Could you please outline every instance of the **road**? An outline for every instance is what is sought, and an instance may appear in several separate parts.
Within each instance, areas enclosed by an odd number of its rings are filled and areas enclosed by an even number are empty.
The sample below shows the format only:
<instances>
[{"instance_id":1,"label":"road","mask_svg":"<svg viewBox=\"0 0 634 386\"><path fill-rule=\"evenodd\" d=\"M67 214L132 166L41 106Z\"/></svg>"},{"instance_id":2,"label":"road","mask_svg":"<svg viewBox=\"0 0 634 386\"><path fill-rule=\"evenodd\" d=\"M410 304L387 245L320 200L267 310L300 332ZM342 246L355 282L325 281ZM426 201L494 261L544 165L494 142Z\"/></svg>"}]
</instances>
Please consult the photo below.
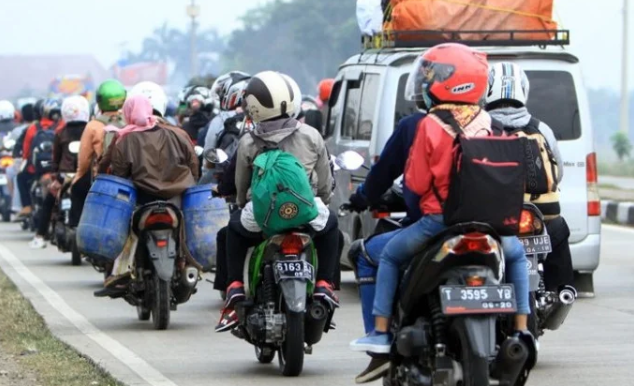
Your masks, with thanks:
<instances>
[{"instance_id":1,"label":"road","mask_svg":"<svg viewBox=\"0 0 634 386\"><path fill-rule=\"evenodd\" d=\"M0 224L0 267L9 275L43 315L54 333L86 354L129 385L175 386L245 385L328 385L332 386L354 384L353 377L367 364L367 356L348 350L349 341L362 334L360 311L351 274L344 275L344 288L341 292L342 307L335 316L339 329L327 335L314 349L314 355L306 357L304 373L298 379L285 379L278 375L276 361L271 365L261 365L256 362L252 347L228 334L215 334L212 329L217 319L221 301L209 282L201 282L198 294L173 314L170 329L166 331L153 331L150 322L137 322L135 309L121 300L99 299L93 297L92 292L101 286L100 276L89 266L71 267L69 255L63 255L50 247L43 250L28 250L27 243L30 236L13 224ZM634 246L634 230L606 226L603 230L602 263L596 275L596 298L580 300L573 309L569 319L560 331L548 333L542 340L539 364L527 384L538 386L589 386L601 385L624 386L633 384L631 366L634 362L634 261L629 252Z\"/></svg>"}]
</instances>

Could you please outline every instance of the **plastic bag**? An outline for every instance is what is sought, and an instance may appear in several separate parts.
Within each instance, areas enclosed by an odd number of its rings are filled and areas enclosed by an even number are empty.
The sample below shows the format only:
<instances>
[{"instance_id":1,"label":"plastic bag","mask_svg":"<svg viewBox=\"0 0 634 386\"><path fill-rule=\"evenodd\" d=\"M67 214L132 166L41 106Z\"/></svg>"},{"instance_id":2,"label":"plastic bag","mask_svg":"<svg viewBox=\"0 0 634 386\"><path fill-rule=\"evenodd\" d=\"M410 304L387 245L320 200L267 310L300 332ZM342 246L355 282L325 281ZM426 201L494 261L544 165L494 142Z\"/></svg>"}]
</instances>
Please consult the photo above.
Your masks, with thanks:
<instances>
[{"instance_id":1,"label":"plastic bag","mask_svg":"<svg viewBox=\"0 0 634 386\"><path fill-rule=\"evenodd\" d=\"M383 14L381 0L357 0L357 19L360 30L363 35L372 36L382 31L383 19Z\"/></svg>"}]
</instances>

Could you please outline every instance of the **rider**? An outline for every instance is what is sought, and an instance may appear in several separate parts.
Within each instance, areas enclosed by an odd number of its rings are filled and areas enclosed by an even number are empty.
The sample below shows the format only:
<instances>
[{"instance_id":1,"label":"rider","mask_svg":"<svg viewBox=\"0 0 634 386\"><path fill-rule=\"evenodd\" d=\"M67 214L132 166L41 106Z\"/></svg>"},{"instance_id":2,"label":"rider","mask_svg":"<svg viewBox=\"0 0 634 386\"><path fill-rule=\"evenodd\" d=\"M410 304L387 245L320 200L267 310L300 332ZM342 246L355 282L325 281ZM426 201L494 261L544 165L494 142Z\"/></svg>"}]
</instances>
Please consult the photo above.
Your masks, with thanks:
<instances>
[{"instance_id":1,"label":"rider","mask_svg":"<svg viewBox=\"0 0 634 386\"><path fill-rule=\"evenodd\" d=\"M211 92L207 87L201 86L197 86L190 90L185 99L187 104L189 115L188 119L182 126L183 128L195 143L198 139L199 132L210 123L213 106Z\"/></svg>"},{"instance_id":2,"label":"rider","mask_svg":"<svg viewBox=\"0 0 634 386\"><path fill-rule=\"evenodd\" d=\"M326 205L330 200L332 185L332 174L326 148L322 138L314 128L299 123L292 117L295 107L294 99L302 96L292 93L292 87L283 75L270 71L257 74L249 81L243 97L244 110L255 123L254 135L265 141L278 144L282 150L291 153L303 164L314 188L317 192L315 202L319 210L319 216L309 224L316 232L314 240L319 260L316 285L314 295L338 304L338 299L332 288L333 277L337 262L338 238L337 217L329 211ZM236 174L237 202L243 209L232 214L227 232L228 278L227 299L220 322L216 327L217 333L234 328L238 321L234 305L245 298L244 287L242 281L243 268L249 246L253 246L262 241L262 233L254 219L252 204L247 202L251 179L252 162L258 150L251 135L246 135L241 138L237 154Z\"/></svg>"},{"instance_id":3,"label":"rider","mask_svg":"<svg viewBox=\"0 0 634 386\"><path fill-rule=\"evenodd\" d=\"M491 83L486 101L486 108L491 116L500 122L508 132L524 131L526 133L537 130L544 138L553 155L557 170L557 179L553 191L533 198L527 195L526 200L534 203L544 216L548 233L551 239L552 251L544 263L544 280L547 291L557 291L561 286L574 284L574 274L570 249L568 242L570 231L565 220L561 215L557 185L561 182L563 175L563 162L553 130L545 123L538 120L528 112L526 105L530 86L528 77L518 64L507 62L501 62L491 67L490 72Z\"/></svg>"},{"instance_id":4,"label":"rider","mask_svg":"<svg viewBox=\"0 0 634 386\"><path fill-rule=\"evenodd\" d=\"M85 201L89 191L93 177L96 173L95 166L99 157L102 155L107 144L104 143L106 126L123 127L124 121L120 111L126 98L126 89L118 80L107 80L99 86L96 95L98 113L86 126L81 138L77 170L71 186L71 208L69 218L69 225L74 228L78 225Z\"/></svg>"},{"instance_id":5,"label":"rider","mask_svg":"<svg viewBox=\"0 0 634 386\"><path fill-rule=\"evenodd\" d=\"M21 202L23 206L22 210L18 214L18 221L30 215L32 211L31 204L30 186L35 176L35 168L30 158L33 151L32 144L33 140L40 131L55 130L64 124L60 122L61 118L61 103L58 99L52 98L44 101L42 105L41 116L41 120L33 124L26 130L24 139L22 152L23 156L23 163L26 163L26 169L19 173L17 179Z\"/></svg>"},{"instance_id":6,"label":"rider","mask_svg":"<svg viewBox=\"0 0 634 386\"><path fill-rule=\"evenodd\" d=\"M60 173L72 173L76 171L77 155L70 152L69 147L70 143L80 141L83 132L89 119L90 113L90 106L88 101L83 96L72 96L64 99L61 110L62 118L66 126L61 126L56 129L53 146L52 173L52 182L43 202L41 216L36 234L33 240L29 244L31 248L36 249L45 248L47 244L45 238L48 234L51 217L63 179L60 177Z\"/></svg>"},{"instance_id":7,"label":"rider","mask_svg":"<svg viewBox=\"0 0 634 386\"><path fill-rule=\"evenodd\" d=\"M451 151L455 135L452 130L433 116L427 116L420 122L416 137L412 146L405 173L406 185L415 193L421 195L420 207L424 217L397 234L386 245L380 257L374 303L375 327L371 333L351 343L351 349L383 354L389 353L392 339L389 330L400 268L407 265L426 240L445 229L441 205L434 192L438 193L441 199L447 194L451 176L450 172L452 164ZM449 43L435 46L424 53L417 61L410 75L406 89L414 100L423 100L430 111L441 110L450 111L467 136L487 135L491 133L491 118L479 105L487 92L488 78L488 64L485 55L461 44ZM507 277L516 290L518 312L515 318L515 329L522 334L531 335L527 330L527 318L530 313L528 297L528 277L524 249L518 237L502 237L507 269ZM471 86L459 93L451 91L458 85L467 82Z\"/></svg>"}]
</instances>

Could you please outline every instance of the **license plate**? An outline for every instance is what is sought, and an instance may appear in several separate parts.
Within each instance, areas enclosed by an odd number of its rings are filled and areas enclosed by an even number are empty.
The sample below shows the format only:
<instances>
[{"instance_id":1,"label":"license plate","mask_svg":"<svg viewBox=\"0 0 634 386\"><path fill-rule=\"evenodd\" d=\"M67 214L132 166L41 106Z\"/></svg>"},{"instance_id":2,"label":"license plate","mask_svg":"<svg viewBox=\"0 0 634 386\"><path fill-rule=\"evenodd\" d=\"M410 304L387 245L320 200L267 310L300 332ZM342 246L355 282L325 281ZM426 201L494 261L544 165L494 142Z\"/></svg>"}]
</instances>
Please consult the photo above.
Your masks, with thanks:
<instances>
[{"instance_id":1,"label":"license plate","mask_svg":"<svg viewBox=\"0 0 634 386\"><path fill-rule=\"evenodd\" d=\"M309 263L305 261L301 260L279 261L275 263L275 276L277 281L288 279L304 279L314 281L314 267Z\"/></svg>"},{"instance_id":2,"label":"license plate","mask_svg":"<svg viewBox=\"0 0 634 386\"><path fill-rule=\"evenodd\" d=\"M536 255L527 255L527 268L529 275L529 291L536 291L539 287L540 277L538 269L539 262Z\"/></svg>"},{"instance_id":3,"label":"license plate","mask_svg":"<svg viewBox=\"0 0 634 386\"><path fill-rule=\"evenodd\" d=\"M552 248L549 235L543 235L541 236L535 236L521 237L519 238L522 243L527 254L537 254L548 253L552 252Z\"/></svg>"},{"instance_id":4,"label":"license plate","mask_svg":"<svg viewBox=\"0 0 634 386\"><path fill-rule=\"evenodd\" d=\"M458 286L440 286L440 295L442 310L444 314L449 315L474 314L488 314L515 313L517 309L513 286L508 283L503 285L494 285L474 287Z\"/></svg>"},{"instance_id":5,"label":"license plate","mask_svg":"<svg viewBox=\"0 0 634 386\"><path fill-rule=\"evenodd\" d=\"M70 210L71 206L71 199L67 198L68 199L63 199L61 203L61 210Z\"/></svg>"}]
</instances>

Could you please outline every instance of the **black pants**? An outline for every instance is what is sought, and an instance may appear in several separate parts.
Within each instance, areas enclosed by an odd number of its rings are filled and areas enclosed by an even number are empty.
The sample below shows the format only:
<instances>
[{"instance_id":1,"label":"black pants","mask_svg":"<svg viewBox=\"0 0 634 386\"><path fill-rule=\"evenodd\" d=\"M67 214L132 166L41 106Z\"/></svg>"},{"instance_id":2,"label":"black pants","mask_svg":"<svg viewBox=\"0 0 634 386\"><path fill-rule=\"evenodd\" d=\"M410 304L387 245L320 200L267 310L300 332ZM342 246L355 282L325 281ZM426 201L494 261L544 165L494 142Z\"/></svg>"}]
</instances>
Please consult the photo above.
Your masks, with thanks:
<instances>
[{"instance_id":1,"label":"black pants","mask_svg":"<svg viewBox=\"0 0 634 386\"><path fill-rule=\"evenodd\" d=\"M232 212L227 232L227 254L228 282L229 284L235 281L243 281L243 269L249 247L254 247L263 241L262 233L256 233L250 232L243 227L240 221L241 211ZM339 257L337 253L339 250L339 234L337 216L331 212L325 228L314 234L313 239L318 256L319 261L316 280L324 280L332 284Z\"/></svg>"},{"instance_id":2,"label":"black pants","mask_svg":"<svg viewBox=\"0 0 634 386\"><path fill-rule=\"evenodd\" d=\"M76 228L80 220L84 205L91 186L91 176L90 172L88 172L73 184L71 188L71 208L69 214L69 224L71 228Z\"/></svg>"},{"instance_id":3,"label":"black pants","mask_svg":"<svg viewBox=\"0 0 634 386\"><path fill-rule=\"evenodd\" d=\"M37 235L43 237L47 237L49 229L52 214L56 201L56 196L52 195L51 193L47 193L43 201L42 208L41 207L40 217L38 225Z\"/></svg>"},{"instance_id":4,"label":"black pants","mask_svg":"<svg viewBox=\"0 0 634 386\"><path fill-rule=\"evenodd\" d=\"M26 171L23 171L17 174L17 184L19 191L22 207L32 206L30 190L32 184L35 177L34 174L30 173Z\"/></svg>"},{"instance_id":5,"label":"black pants","mask_svg":"<svg viewBox=\"0 0 634 386\"><path fill-rule=\"evenodd\" d=\"M560 286L567 285L574 286L574 273L572 263L572 258L568 241L570 234L570 230L563 216L558 218L551 220L546 223L547 230L551 240L552 250L544 263L544 278L546 290L551 291L556 291Z\"/></svg>"},{"instance_id":6,"label":"black pants","mask_svg":"<svg viewBox=\"0 0 634 386\"><path fill-rule=\"evenodd\" d=\"M220 291L225 291L229 284L227 278L227 233L228 225L218 231L216 239L217 250L216 257L216 262L214 284L214 289Z\"/></svg>"}]
</instances>

